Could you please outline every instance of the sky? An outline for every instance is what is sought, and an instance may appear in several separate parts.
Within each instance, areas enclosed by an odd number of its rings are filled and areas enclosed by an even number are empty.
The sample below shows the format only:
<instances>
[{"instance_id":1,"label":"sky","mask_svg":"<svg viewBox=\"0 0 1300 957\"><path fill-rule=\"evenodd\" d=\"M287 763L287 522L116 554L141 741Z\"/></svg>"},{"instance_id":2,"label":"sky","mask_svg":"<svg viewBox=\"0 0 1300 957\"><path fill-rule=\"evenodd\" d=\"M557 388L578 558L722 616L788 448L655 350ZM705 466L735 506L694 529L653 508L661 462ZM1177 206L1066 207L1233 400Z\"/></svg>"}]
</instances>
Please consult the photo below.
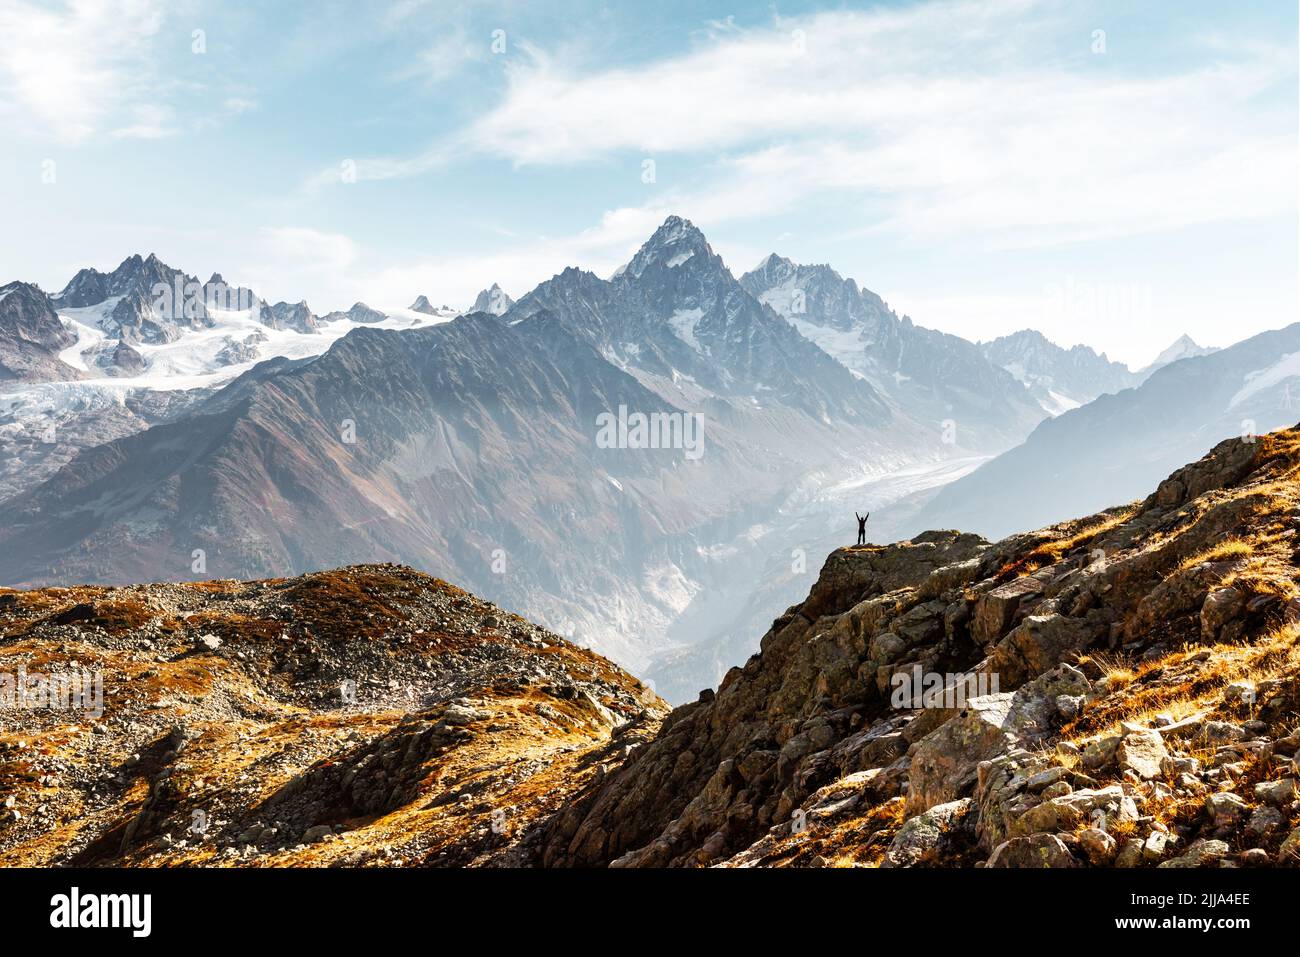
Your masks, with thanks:
<instances>
[{"instance_id":1,"label":"sky","mask_svg":"<svg viewBox=\"0 0 1300 957\"><path fill-rule=\"evenodd\" d=\"M84 265L108 270L132 253L152 253L192 274L248 284L269 301L305 299L318 314L361 300L380 308L406 306L418 295L461 308L494 281L516 297L571 264L609 276L670 213L693 220L738 277L772 251L800 262L827 262L921 324L981 341L1032 326L1064 346L1083 342L1137 368L1182 334L1220 346L1297 319L1298 20L1296 2L1008 0L848 3L588 2L584 0L250 3L140 0L0 1L0 283L20 278L56 292Z\"/></svg>"}]
</instances>

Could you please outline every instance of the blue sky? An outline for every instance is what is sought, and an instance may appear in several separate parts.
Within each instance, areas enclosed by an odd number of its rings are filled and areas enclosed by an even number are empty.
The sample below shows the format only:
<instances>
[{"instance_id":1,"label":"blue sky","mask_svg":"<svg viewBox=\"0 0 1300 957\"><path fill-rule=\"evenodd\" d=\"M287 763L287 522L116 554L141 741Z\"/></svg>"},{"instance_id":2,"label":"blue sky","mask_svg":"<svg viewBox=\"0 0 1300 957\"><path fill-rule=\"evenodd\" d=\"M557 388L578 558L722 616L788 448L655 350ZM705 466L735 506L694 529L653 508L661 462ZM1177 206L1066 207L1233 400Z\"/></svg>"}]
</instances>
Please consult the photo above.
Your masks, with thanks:
<instances>
[{"instance_id":1,"label":"blue sky","mask_svg":"<svg viewBox=\"0 0 1300 957\"><path fill-rule=\"evenodd\" d=\"M43 2L0 0L0 207L4 212L0 281L22 278L56 291L83 264L109 268L134 251L149 252L204 278L215 270L274 299L306 299L318 313L350 305L405 306L419 294L460 307L494 280L516 297L570 263L607 275L671 212L694 220L738 275L773 250L802 262L828 262L921 323L979 340L1033 325L1064 345L1082 341L1139 365L1182 332L1220 346L1297 318L1297 4L1289 0L1231 5L1193 0L1142 3L991 0L846 4L790 3L391 2L387 3Z\"/></svg>"}]
</instances>

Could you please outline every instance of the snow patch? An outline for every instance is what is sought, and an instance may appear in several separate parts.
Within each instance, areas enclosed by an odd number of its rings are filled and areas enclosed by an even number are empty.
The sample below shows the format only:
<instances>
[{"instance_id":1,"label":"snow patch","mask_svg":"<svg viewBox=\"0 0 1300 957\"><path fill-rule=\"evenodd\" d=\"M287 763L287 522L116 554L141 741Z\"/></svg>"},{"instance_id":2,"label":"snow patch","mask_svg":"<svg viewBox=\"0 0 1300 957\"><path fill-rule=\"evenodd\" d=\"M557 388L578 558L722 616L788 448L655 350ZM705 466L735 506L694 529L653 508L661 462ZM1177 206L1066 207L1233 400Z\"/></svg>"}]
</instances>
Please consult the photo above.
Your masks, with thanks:
<instances>
[{"instance_id":1,"label":"snow patch","mask_svg":"<svg viewBox=\"0 0 1300 957\"><path fill-rule=\"evenodd\" d=\"M1050 415L1054 417L1081 406L1082 403L1054 390L1047 389L1047 398L1038 404Z\"/></svg>"},{"instance_id":2,"label":"snow patch","mask_svg":"<svg viewBox=\"0 0 1300 957\"><path fill-rule=\"evenodd\" d=\"M77 337L77 342L60 352L58 357L61 362L83 372L90 372L89 367L83 355L88 352L98 352L103 346L106 336L99 327L93 327L66 316L60 317L71 326L71 330Z\"/></svg>"},{"instance_id":3,"label":"snow patch","mask_svg":"<svg viewBox=\"0 0 1300 957\"><path fill-rule=\"evenodd\" d=\"M703 310L698 308L675 311L668 321L671 328L675 335L697 352L704 352L695 335L696 328L703 315Z\"/></svg>"},{"instance_id":4,"label":"snow patch","mask_svg":"<svg viewBox=\"0 0 1300 957\"><path fill-rule=\"evenodd\" d=\"M1294 377L1300 377L1300 352L1284 355L1280 360L1271 366L1250 373L1246 376L1244 384L1233 397L1229 403L1228 409L1234 408L1260 391Z\"/></svg>"}]
</instances>

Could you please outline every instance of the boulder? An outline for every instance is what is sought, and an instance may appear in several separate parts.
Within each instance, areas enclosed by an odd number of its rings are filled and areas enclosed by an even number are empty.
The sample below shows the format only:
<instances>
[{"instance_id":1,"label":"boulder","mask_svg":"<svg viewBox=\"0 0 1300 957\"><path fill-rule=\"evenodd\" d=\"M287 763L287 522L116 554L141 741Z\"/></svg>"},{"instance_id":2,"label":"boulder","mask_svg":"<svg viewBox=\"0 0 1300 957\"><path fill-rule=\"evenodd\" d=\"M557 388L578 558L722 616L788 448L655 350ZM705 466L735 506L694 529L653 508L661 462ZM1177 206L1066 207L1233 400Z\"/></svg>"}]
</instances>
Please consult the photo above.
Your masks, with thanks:
<instances>
[{"instance_id":1,"label":"boulder","mask_svg":"<svg viewBox=\"0 0 1300 957\"><path fill-rule=\"evenodd\" d=\"M1109 865L1114 862L1118 849L1118 843L1115 838L1100 828L1093 827L1084 829L1078 833L1079 842L1090 862L1095 865L1102 866Z\"/></svg>"},{"instance_id":2,"label":"boulder","mask_svg":"<svg viewBox=\"0 0 1300 957\"><path fill-rule=\"evenodd\" d=\"M1060 694L1088 692L1090 684L1082 672L1071 666L1063 665L1044 674L1013 692L970 698L966 709L918 742L913 757L906 813L910 815L963 796L976 781L979 763L1006 753L1012 748L1038 745L1049 737L1060 717L1054 702Z\"/></svg>"},{"instance_id":3,"label":"boulder","mask_svg":"<svg viewBox=\"0 0 1300 957\"><path fill-rule=\"evenodd\" d=\"M1053 614L1049 615L1030 615L999 642L990 656L989 670L999 676L1003 686L1012 686L1049 670L1067 658L1092 644L1100 634L1100 626L1086 619Z\"/></svg>"},{"instance_id":4,"label":"boulder","mask_svg":"<svg viewBox=\"0 0 1300 957\"><path fill-rule=\"evenodd\" d=\"M1300 828L1295 828L1281 844L1278 852L1279 860L1293 864L1300 861Z\"/></svg>"},{"instance_id":5,"label":"boulder","mask_svg":"<svg viewBox=\"0 0 1300 957\"><path fill-rule=\"evenodd\" d=\"M1161 775L1162 761L1169 756L1160 733L1154 730L1129 732L1122 739L1117 749L1116 756L1121 771L1132 771L1144 780L1151 780Z\"/></svg>"},{"instance_id":6,"label":"boulder","mask_svg":"<svg viewBox=\"0 0 1300 957\"><path fill-rule=\"evenodd\" d=\"M1240 615L1245 607L1245 596L1234 587L1226 587L1214 590L1208 593L1201 608L1200 621L1202 641L1214 641L1223 626Z\"/></svg>"},{"instance_id":7,"label":"boulder","mask_svg":"<svg viewBox=\"0 0 1300 957\"><path fill-rule=\"evenodd\" d=\"M967 798L935 806L909 820L898 831L885 855L884 867L910 867L934 863L951 863L953 857L961 853L964 846L974 842L974 802Z\"/></svg>"},{"instance_id":8,"label":"boulder","mask_svg":"<svg viewBox=\"0 0 1300 957\"><path fill-rule=\"evenodd\" d=\"M1105 767L1115 760L1122 739L1117 734L1096 739L1088 743L1085 747L1081 760L1084 767L1089 770L1098 770Z\"/></svg>"},{"instance_id":9,"label":"boulder","mask_svg":"<svg viewBox=\"0 0 1300 957\"><path fill-rule=\"evenodd\" d=\"M1156 830L1149 834L1142 847L1142 858L1147 861L1154 862L1164 857L1167 849L1173 840L1167 832Z\"/></svg>"},{"instance_id":10,"label":"boulder","mask_svg":"<svg viewBox=\"0 0 1300 957\"><path fill-rule=\"evenodd\" d=\"M1057 832L1075 829L1080 823L1095 822L1104 830L1110 823L1137 820L1138 814L1134 800L1127 796L1119 784L1100 789L1083 789L1045 801L1029 809L1011 824L1010 835L1017 836L1040 832Z\"/></svg>"},{"instance_id":11,"label":"boulder","mask_svg":"<svg viewBox=\"0 0 1300 957\"><path fill-rule=\"evenodd\" d=\"M1297 781L1293 778L1285 778L1278 780L1261 782L1254 787L1254 795L1256 800L1279 808L1289 804L1297 797Z\"/></svg>"},{"instance_id":12,"label":"boulder","mask_svg":"<svg viewBox=\"0 0 1300 957\"><path fill-rule=\"evenodd\" d=\"M1073 868L1081 866L1060 838L1052 834L1035 834L1014 838L999 845L988 860L987 866L991 868Z\"/></svg>"},{"instance_id":13,"label":"boulder","mask_svg":"<svg viewBox=\"0 0 1300 957\"><path fill-rule=\"evenodd\" d=\"M979 645L989 645L999 640L1010 629L1018 609L1023 601L1042 595L1042 585L1031 577L1021 577L996 587L982 596L977 603L971 623L972 636Z\"/></svg>"},{"instance_id":14,"label":"boulder","mask_svg":"<svg viewBox=\"0 0 1300 957\"><path fill-rule=\"evenodd\" d=\"M1124 842L1115 859L1115 867L1120 868L1135 868L1141 865L1144 855L1144 842L1138 838L1130 838Z\"/></svg>"},{"instance_id":15,"label":"boulder","mask_svg":"<svg viewBox=\"0 0 1300 957\"><path fill-rule=\"evenodd\" d=\"M1221 840L1211 840L1203 839L1196 841L1180 856L1164 862L1158 866L1162 868L1190 868L1211 866L1217 863L1229 853L1230 849L1229 845Z\"/></svg>"},{"instance_id":16,"label":"boulder","mask_svg":"<svg viewBox=\"0 0 1300 957\"><path fill-rule=\"evenodd\" d=\"M967 709L919 742L913 758L905 813L914 815L962 796L975 782L978 763L1003 753L1016 741L1009 720L1013 696L1010 692L971 699Z\"/></svg>"},{"instance_id":17,"label":"boulder","mask_svg":"<svg viewBox=\"0 0 1300 957\"><path fill-rule=\"evenodd\" d=\"M1229 792L1216 792L1207 796L1205 802L1206 810L1212 821L1217 825L1233 824L1247 813L1248 807L1245 801L1235 793Z\"/></svg>"},{"instance_id":18,"label":"boulder","mask_svg":"<svg viewBox=\"0 0 1300 957\"><path fill-rule=\"evenodd\" d=\"M1247 833L1254 837L1263 837L1281 830L1288 821L1281 811L1274 807L1266 806L1261 806L1254 809L1246 826Z\"/></svg>"}]
</instances>

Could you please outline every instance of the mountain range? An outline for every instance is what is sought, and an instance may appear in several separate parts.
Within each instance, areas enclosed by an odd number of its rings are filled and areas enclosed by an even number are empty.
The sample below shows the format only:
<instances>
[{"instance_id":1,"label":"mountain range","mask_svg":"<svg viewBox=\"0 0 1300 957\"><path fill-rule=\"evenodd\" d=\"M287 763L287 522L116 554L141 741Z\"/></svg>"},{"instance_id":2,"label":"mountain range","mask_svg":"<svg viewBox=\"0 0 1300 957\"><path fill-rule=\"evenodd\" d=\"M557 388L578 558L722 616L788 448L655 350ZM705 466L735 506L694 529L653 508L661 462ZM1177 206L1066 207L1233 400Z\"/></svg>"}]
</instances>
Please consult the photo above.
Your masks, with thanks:
<instances>
[{"instance_id":1,"label":"mountain range","mask_svg":"<svg viewBox=\"0 0 1300 957\"><path fill-rule=\"evenodd\" d=\"M1255 436L1295 423L1300 405L1290 394L1300 369L1300 322L1261 334L1230 347L1177 360L1155 368L1138 387L1102 396L1090 403L1039 424L1024 443L940 490L917 516L917 523L934 527L960 527L996 537L1133 499L1197 451L1228 435Z\"/></svg>"},{"instance_id":2,"label":"mountain range","mask_svg":"<svg viewBox=\"0 0 1300 957\"><path fill-rule=\"evenodd\" d=\"M801 266L774 254L737 280L693 224L673 215L608 279L571 267L515 300L494 284L464 314L421 295L406 309L379 311L363 303L321 315L302 302L266 304L252 290L228 287L217 273L206 284L151 257L131 256L109 274L84 268L54 297L22 282L0 288L0 369L11 370L0 398L0 582L21 585L273 576L362 561L396 560L461 583L649 675L668 700L684 700L751 651L756 621L769 620L809 587L808 558L841 542L854 509L872 509L872 535L908 534L941 485L978 481L1029 437L1106 399L1118 400L1201 358L1179 360L1146 378L1079 345L1067 351L1028 331L983 345L919 326L826 265ZM184 295L159 308L162 285ZM618 422L610 443L597 423Z\"/></svg>"},{"instance_id":3,"label":"mountain range","mask_svg":"<svg viewBox=\"0 0 1300 957\"><path fill-rule=\"evenodd\" d=\"M611 662L452 584L398 565L379 563L259 580L0 590L0 674L22 676L25 707L7 706L1 749L0 865L35 867L1025 868L1108 869L1295 867L1300 861L1300 553L1296 548L1300 427L1246 439L1233 436L1164 477L1139 501L992 542L968 531L930 531L904 541L834 548L799 601L766 626L754 652L712 689L671 710L652 688ZM371 346L395 334L365 330L354 338Z\"/></svg>"}]
</instances>

